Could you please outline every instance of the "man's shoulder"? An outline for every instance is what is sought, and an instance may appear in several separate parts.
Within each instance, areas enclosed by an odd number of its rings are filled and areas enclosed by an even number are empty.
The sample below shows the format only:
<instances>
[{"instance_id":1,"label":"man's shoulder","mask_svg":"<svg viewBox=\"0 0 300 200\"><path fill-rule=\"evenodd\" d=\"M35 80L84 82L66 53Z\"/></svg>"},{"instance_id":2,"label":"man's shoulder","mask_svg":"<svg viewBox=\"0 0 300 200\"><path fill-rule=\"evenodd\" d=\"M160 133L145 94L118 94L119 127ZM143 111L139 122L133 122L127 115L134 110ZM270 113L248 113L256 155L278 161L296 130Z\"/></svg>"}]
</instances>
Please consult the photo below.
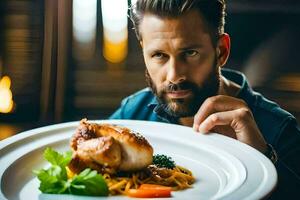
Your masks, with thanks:
<instances>
[{"instance_id":1,"label":"man's shoulder","mask_svg":"<svg viewBox=\"0 0 300 200\"><path fill-rule=\"evenodd\" d=\"M276 103L270 100L259 94L256 94L256 101L254 106L253 109L254 118L263 134L269 141L269 142L273 142L277 141L280 136L285 128L290 123L294 123L296 119L295 118L294 116L287 111L283 109Z\"/></svg>"},{"instance_id":2,"label":"man's shoulder","mask_svg":"<svg viewBox=\"0 0 300 200\"><path fill-rule=\"evenodd\" d=\"M256 100L255 107L256 105L256 110L261 113L265 113L268 115L272 116L274 119L274 120L278 120L280 121L285 120L288 118L293 118L293 115L287 111L283 109L276 103L270 100L259 94L256 94Z\"/></svg>"},{"instance_id":3,"label":"man's shoulder","mask_svg":"<svg viewBox=\"0 0 300 200\"><path fill-rule=\"evenodd\" d=\"M241 72L234 70L226 68L222 68L222 75L226 77L228 80L232 81L237 84L240 85L241 89L240 93L238 98L240 98L247 102L255 116L256 120L258 120L262 123L270 122L277 122L277 124L287 120L290 119L295 118L290 113L283 109L276 103L268 99L261 94L257 92L253 91L253 89L248 82L248 81L245 75Z\"/></svg>"},{"instance_id":4,"label":"man's shoulder","mask_svg":"<svg viewBox=\"0 0 300 200\"><path fill-rule=\"evenodd\" d=\"M119 109L120 116L118 117L125 119L133 119L144 120L148 120L153 118L153 110L156 104L156 99L152 92L150 88L145 88L127 97L122 101L121 106Z\"/></svg>"},{"instance_id":5,"label":"man's shoulder","mask_svg":"<svg viewBox=\"0 0 300 200\"><path fill-rule=\"evenodd\" d=\"M142 89L130 95L124 99L123 100L123 104L126 103L126 104L129 103L139 103L137 102L148 100L145 102L150 102L154 100L155 97L154 96L150 88L147 87L147 88Z\"/></svg>"}]
</instances>

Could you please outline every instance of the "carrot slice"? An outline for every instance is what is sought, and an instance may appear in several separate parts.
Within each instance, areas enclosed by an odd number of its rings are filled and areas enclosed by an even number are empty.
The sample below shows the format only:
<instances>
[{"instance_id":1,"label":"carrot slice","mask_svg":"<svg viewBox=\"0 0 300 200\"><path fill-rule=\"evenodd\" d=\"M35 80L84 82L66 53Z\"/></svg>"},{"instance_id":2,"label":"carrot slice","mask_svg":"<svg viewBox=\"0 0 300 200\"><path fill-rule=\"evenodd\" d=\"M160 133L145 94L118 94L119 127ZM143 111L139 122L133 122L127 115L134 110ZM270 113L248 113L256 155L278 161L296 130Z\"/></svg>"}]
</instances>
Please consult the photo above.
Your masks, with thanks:
<instances>
[{"instance_id":1,"label":"carrot slice","mask_svg":"<svg viewBox=\"0 0 300 200\"><path fill-rule=\"evenodd\" d=\"M172 188L167 186L160 185L154 184L143 184L138 188L141 189L148 189L163 190L168 190L172 191Z\"/></svg>"},{"instance_id":2,"label":"carrot slice","mask_svg":"<svg viewBox=\"0 0 300 200\"><path fill-rule=\"evenodd\" d=\"M171 197L171 190L167 189L144 189L138 188L140 189L129 189L127 193L127 195L131 197L142 198L147 198L164 197Z\"/></svg>"}]
</instances>

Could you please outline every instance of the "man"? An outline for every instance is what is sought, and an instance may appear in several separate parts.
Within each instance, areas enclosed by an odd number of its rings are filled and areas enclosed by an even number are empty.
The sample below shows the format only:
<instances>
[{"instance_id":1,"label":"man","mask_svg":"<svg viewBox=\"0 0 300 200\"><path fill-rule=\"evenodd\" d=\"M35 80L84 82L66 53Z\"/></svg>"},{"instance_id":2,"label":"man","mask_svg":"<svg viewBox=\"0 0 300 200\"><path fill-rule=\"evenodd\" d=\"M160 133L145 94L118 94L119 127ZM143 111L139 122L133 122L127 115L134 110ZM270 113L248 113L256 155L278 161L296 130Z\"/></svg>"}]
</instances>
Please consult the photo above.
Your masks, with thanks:
<instances>
[{"instance_id":1,"label":"man","mask_svg":"<svg viewBox=\"0 0 300 200\"><path fill-rule=\"evenodd\" d=\"M239 72L223 68L229 55L230 49L230 36L224 32L225 16L225 0L139 0L131 9L131 16L138 39L141 45L146 66L146 77L149 87L130 96L122 101L121 107L112 115L110 119L132 119L156 121L178 124L192 127L197 131L204 134L215 132L234 138L255 148L270 158L277 168L279 177L279 185L273 194L272 199L282 195L286 198L296 192L300 185L300 147L300 132L295 119L292 115L282 109L276 104L266 99L261 95L252 91L244 75Z\"/></svg>"}]
</instances>

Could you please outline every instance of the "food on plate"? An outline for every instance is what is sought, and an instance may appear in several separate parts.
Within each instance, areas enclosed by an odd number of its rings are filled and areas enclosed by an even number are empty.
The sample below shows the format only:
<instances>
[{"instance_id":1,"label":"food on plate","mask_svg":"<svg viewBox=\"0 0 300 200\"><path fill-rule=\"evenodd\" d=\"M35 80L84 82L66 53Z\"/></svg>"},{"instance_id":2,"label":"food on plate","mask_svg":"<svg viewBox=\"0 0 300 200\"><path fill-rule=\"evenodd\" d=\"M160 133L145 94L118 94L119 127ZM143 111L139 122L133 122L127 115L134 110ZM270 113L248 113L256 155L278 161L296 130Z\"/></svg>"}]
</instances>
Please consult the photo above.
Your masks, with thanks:
<instances>
[{"instance_id":1,"label":"food on plate","mask_svg":"<svg viewBox=\"0 0 300 200\"><path fill-rule=\"evenodd\" d=\"M109 193L107 185L105 181L102 176L98 174L96 170L92 170L88 168L77 174L72 177L68 177L68 172L67 167L72 157L72 152L65 152L63 155L57 152L50 148L46 148L44 152L44 157L51 165L48 169L35 170L33 171L37 176L40 182L39 190L44 193L55 194L72 194L79 195L102 196L107 196Z\"/></svg>"},{"instance_id":2,"label":"food on plate","mask_svg":"<svg viewBox=\"0 0 300 200\"><path fill-rule=\"evenodd\" d=\"M170 187L160 185L150 184L143 184L137 189L129 189L127 193L126 194L131 197L142 198L163 197L170 197L171 195L172 188Z\"/></svg>"},{"instance_id":3,"label":"food on plate","mask_svg":"<svg viewBox=\"0 0 300 200\"><path fill-rule=\"evenodd\" d=\"M107 124L88 123L86 119L80 121L80 125L71 140L70 145L73 151L73 158L69 166L71 170L77 172L87 167L93 168L100 172L107 172L111 174L115 173L117 171L130 171L143 169L152 163L153 148L143 136L127 128L115 125Z\"/></svg>"},{"instance_id":4,"label":"food on plate","mask_svg":"<svg viewBox=\"0 0 300 200\"><path fill-rule=\"evenodd\" d=\"M153 156L153 164L157 166L158 167L170 169L172 169L176 167L175 163L172 159L172 158L165 155L157 155Z\"/></svg>"},{"instance_id":5,"label":"food on plate","mask_svg":"<svg viewBox=\"0 0 300 200\"><path fill-rule=\"evenodd\" d=\"M153 155L153 149L145 137L138 133L125 127L109 124L102 124L90 123L84 118L69 142L72 152L68 152L61 154L48 147L44 153L45 159L51 163L51 168L35 171L40 181L40 190L44 193L53 193L58 194L67 193L81 195L103 196L110 195L126 195L132 197L146 198L159 197L171 197L171 191L190 188L195 181L195 179L189 170L176 165L172 158L163 154L157 155Z\"/></svg>"}]
</instances>

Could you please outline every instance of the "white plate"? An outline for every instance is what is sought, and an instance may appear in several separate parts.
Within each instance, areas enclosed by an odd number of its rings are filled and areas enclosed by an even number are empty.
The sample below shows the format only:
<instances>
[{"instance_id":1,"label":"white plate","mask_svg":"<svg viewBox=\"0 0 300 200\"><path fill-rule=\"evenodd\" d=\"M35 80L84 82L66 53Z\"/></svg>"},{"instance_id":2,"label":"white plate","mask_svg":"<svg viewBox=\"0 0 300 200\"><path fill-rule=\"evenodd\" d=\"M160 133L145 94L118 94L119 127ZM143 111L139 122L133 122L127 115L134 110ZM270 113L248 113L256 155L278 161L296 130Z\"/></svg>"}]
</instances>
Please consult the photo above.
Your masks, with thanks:
<instances>
[{"instance_id":1,"label":"white plate","mask_svg":"<svg viewBox=\"0 0 300 200\"><path fill-rule=\"evenodd\" d=\"M163 123L128 120L103 120L95 122L99 122L111 123L125 126L138 132L144 135L153 147L156 154L162 153L171 156L177 164L185 167L191 170L196 178L193 188L172 193L173 199L181 199L185 198L194 199L222 199L226 200L241 199L260 199L270 193L276 184L277 180L277 174L274 166L265 156L249 146L232 139L217 134L203 135L196 133L192 129L187 127ZM47 164L43 157L43 152L46 147L51 147L59 151L65 151L69 149L69 141L79 122L66 123L49 126L28 131L17 135L0 142L0 170L1 188L0 199L29 199L33 200L40 199L73 199L99 199L99 197L87 197L68 195L55 195L43 194L38 190L39 182L32 173L32 169L39 169L45 167ZM128 199L128 197L109 197L109 199Z\"/></svg>"}]
</instances>

